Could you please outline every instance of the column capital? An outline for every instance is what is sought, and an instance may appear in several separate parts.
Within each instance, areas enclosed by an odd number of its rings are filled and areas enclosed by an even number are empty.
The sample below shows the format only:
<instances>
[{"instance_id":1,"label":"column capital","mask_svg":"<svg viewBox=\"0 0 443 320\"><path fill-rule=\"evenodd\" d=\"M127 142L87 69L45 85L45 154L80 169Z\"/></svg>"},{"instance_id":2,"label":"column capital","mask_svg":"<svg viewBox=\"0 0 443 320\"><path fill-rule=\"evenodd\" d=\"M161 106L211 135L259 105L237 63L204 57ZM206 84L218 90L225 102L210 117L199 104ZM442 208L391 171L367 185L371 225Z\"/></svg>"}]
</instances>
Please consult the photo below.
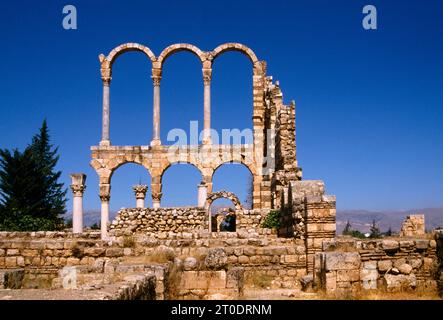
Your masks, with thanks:
<instances>
[{"instance_id":1,"label":"column capital","mask_svg":"<svg viewBox=\"0 0 443 320\"><path fill-rule=\"evenodd\" d=\"M102 202L109 202L110 198L110 185L108 184L100 184L100 187L99 196Z\"/></svg>"},{"instance_id":2,"label":"column capital","mask_svg":"<svg viewBox=\"0 0 443 320\"><path fill-rule=\"evenodd\" d=\"M108 86L109 88L112 78L110 77L102 77L103 86Z\"/></svg>"},{"instance_id":3,"label":"column capital","mask_svg":"<svg viewBox=\"0 0 443 320\"><path fill-rule=\"evenodd\" d=\"M161 81L162 77L160 76L151 76L151 77L153 81L153 85L156 86L160 86Z\"/></svg>"},{"instance_id":4,"label":"column capital","mask_svg":"<svg viewBox=\"0 0 443 320\"><path fill-rule=\"evenodd\" d=\"M161 201L162 193L163 192L156 192L152 191L152 197L153 201L157 201L159 202Z\"/></svg>"},{"instance_id":5,"label":"column capital","mask_svg":"<svg viewBox=\"0 0 443 320\"><path fill-rule=\"evenodd\" d=\"M143 199L144 201L148 188L148 186L146 185L135 185L132 187L136 197L136 199Z\"/></svg>"},{"instance_id":6,"label":"column capital","mask_svg":"<svg viewBox=\"0 0 443 320\"><path fill-rule=\"evenodd\" d=\"M112 78L111 74L112 74L111 68L107 67L100 69L101 73L101 77L103 82L103 85L108 86L109 86Z\"/></svg>"},{"instance_id":7,"label":"column capital","mask_svg":"<svg viewBox=\"0 0 443 320\"><path fill-rule=\"evenodd\" d=\"M211 84L212 74L212 69L210 68L202 68L203 76L204 85L207 86Z\"/></svg>"},{"instance_id":8,"label":"column capital","mask_svg":"<svg viewBox=\"0 0 443 320\"><path fill-rule=\"evenodd\" d=\"M86 186L85 185L73 184L69 186L70 187L73 193L74 197L82 197L84 192L86 188Z\"/></svg>"},{"instance_id":9,"label":"column capital","mask_svg":"<svg viewBox=\"0 0 443 320\"><path fill-rule=\"evenodd\" d=\"M99 196L101 201L104 202L109 202L110 198L110 195L108 194L100 194Z\"/></svg>"},{"instance_id":10,"label":"column capital","mask_svg":"<svg viewBox=\"0 0 443 320\"><path fill-rule=\"evenodd\" d=\"M86 188L85 181L86 183L86 178L87 176L83 173L74 173L70 175L71 177L71 183L70 187L75 197L80 197L84 194L83 193Z\"/></svg>"}]
</instances>

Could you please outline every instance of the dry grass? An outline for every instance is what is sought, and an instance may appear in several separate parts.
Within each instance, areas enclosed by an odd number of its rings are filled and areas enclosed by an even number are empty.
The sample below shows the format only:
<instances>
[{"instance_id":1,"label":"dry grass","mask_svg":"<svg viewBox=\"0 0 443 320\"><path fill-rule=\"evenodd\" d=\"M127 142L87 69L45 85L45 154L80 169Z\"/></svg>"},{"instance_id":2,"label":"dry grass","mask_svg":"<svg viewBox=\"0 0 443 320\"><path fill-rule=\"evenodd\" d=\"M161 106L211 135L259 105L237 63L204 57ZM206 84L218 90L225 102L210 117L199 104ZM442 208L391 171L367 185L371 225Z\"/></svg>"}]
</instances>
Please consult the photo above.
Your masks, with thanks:
<instances>
[{"instance_id":1,"label":"dry grass","mask_svg":"<svg viewBox=\"0 0 443 320\"><path fill-rule=\"evenodd\" d=\"M324 300L443 300L437 293L427 292L395 292L391 293L380 290L373 290L369 291L363 291L355 293L348 293L340 296L328 294L321 292L316 293L313 299Z\"/></svg>"},{"instance_id":2,"label":"dry grass","mask_svg":"<svg viewBox=\"0 0 443 320\"><path fill-rule=\"evenodd\" d=\"M128 248L134 248L135 246L135 241L133 236L124 236L123 239L123 247Z\"/></svg>"},{"instance_id":3,"label":"dry grass","mask_svg":"<svg viewBox=\"0 0 443 320\"><path fill-rule=\"evenodd\" d=\"M245 285L252 286L252 287L265 289L271 286L271 283L274 278L273 276L257 272L253 272L246 275L245 280Z\"/></svg>"}]
</instances>

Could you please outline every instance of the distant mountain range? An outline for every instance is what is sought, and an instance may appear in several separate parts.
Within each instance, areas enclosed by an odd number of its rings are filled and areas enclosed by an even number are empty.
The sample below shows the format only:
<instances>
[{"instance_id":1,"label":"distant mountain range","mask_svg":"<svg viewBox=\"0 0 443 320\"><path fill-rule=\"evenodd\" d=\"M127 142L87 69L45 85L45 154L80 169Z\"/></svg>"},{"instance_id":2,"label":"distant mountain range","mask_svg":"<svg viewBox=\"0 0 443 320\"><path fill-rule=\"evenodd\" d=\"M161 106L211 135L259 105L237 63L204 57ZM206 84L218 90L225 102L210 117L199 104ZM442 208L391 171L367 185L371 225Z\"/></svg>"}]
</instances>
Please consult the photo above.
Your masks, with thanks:
<instances>
[{"instance_id":1,"label":"distant mountain range","mask_svg":"<svg viewBox=\"0 0 443 320\"><path fill-rule=\"evenodd\" d=\"M373 220L375 220L378 226L383 233L390 228L395 232L399 231L402 223L408 215L415 214L425 214L425 219L426 229L431 230L439 227L443 227L443 207L441 208L428 208L397 211L393 210L374 211L362 210L337 210L337 234L341 234L348 220L351 224L352 228L364 232L368 232ZM91 210L84 212L84 224L89 227L95 223L100 224L100 211ZM118 212L110 212L110 220L112 221ZM72 217L72 213L67 213L64 219L69 219Z\"/></svg>"},{"instance_id":2,"label":"distant mountain range","mask_svg":"<svg viewBox=\"0 0 443 320\"><path fill-rule=\"evenodd\" d=\"M424 209L398 210L369 211L365 210L337 210L337 234L340 234L349 220L353 230L354 229L363 232L369 232L370 225L371 225L374 219L380 230L384 232L390 228L395 232L399 231L402 223L408 215L415 214L425 214L425 224L427 230L432 230L438 227L443 227L443 208L422 208Z\"/></svg>"}]
</instances>

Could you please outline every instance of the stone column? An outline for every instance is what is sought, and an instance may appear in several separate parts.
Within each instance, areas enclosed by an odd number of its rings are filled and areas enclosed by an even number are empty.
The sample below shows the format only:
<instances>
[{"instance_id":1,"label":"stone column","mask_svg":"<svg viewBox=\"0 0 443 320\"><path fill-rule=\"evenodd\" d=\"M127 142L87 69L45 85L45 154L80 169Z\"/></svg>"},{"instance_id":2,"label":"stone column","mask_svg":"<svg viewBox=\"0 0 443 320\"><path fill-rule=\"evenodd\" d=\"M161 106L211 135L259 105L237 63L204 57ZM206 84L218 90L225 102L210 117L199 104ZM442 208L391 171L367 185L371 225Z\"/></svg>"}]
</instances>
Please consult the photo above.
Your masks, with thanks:
<instances>
[{"instance_id":1,"label":"stone column","mask_svg":"<svg viewBox=\"0 0 443 320\"><path fill-rule=\"evenodd\" d=\"M145 198L148 187L147 185L134 185L133 188L136 198L136 208L144 208L145 206Z\"/></svg>"},{"instance_id":2,"label":"stone column","mask_svg":"<svg viewBox=\"0 0 443 320\"><path fill-rule=\"evenodd\" d=\"M85 183L86 179L86 175L82 173L76 174L71 174L71 179L72 183L70 187L73 193L73 216L72 220L73 228L73 233L83 233L83 194L86 187Z\"/></svg>"},{"instance_id":3,"label":"stone column","mask_svg":"<svg viewBox=\"0 0 443 320\"><path fill-rule=\"evenodd\" d=\"M205 207L207 195L207 187L205 183L205 182L202 181L198 186L198 207L203 208Z\"/></svg>"},{"instance_id":4,"label":"stone column","mask_svg":"<svg viewBox=\"0 0 443 320\"><path fill-rule=\"evenodd\" d=\"M151 193L153 205L153 208L160 208L161 199L162 195L162 182L161 184L162 178L161 173L156 173L152 172L151 181Z\"/></svg>"},{"instance_id":5,"label":"stone column","mask_svg":"<svg viewBox=\"0 0 443 320\"><path fill-rule=\"evenodd\" d=\"M107 228L109 220L109 211L110 189L110 185L108 184L101 184L100 187L100 194L99 194L101 202L101 238L103 239L107 239Z\"/></svg>"},{"instance_id":6,"label":"stone column","mask_svg":"<svg viewBox=\"0 0 443 320\"><path fill-rule=\"evenodd\" d=\"M159 68L152 68L153 91L153 137L151 142L151 146L156 146L161 145L160 134L160 86L162 70Z\"/></svg>"},{"instance_id":7,"label":"stone column","mask_svg":"<svg viewBox=\"0 0 443 320\"><path fill-rule=\"evenodd\" d=\"M99 146L109 146L110 144L110 91L111 73L110 69L105 69L101 69L102 74L103 90L103 98L102 121L102 138Z\"/></svg>"},{"instance_id":8,"label":"stone column","mask_svg":"<svg viewBox=\"0 0 443 320\"><path fill-rule=\"evenodd\" d=\"M160 208L160 206L162 194L161 192L152 192L152 196L153 206L154 210L156 208Z\"/></svg>"},{"instance_id":9,"label":"stone column","mask_svg":"<svg viewBox=\"0 0 443 320\"><path fill-rule=\"evenodd\" d=\"M212 68L203 68L204 92L204 125L203 138L202 140L203 144L211 144L211 136L210 132L211 128L211 86Z\"/></svg>"}]
</instances>

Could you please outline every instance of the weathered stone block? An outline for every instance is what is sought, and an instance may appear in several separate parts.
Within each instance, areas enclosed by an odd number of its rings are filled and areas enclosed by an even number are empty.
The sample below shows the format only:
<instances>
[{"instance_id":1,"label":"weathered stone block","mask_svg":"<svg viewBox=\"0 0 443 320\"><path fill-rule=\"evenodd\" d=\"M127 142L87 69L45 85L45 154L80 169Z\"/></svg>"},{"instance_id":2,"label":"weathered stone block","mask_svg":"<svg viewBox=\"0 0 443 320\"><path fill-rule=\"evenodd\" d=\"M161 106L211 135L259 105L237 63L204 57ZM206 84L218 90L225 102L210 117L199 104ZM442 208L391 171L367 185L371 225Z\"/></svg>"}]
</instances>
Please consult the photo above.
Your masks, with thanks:
<instances>
[{"instance_id":1,"label":"weathered stone block","mask_svg":"<svg viewBox=\"0 0 443 320\"><path fill-rule=\"evenodd\" d=\"M399 242L394 240L383 240L382 242L382 246L383 250L388 251L395 251L399 249Z\"/></svg>"},{"instance_id":2,"label":"weathered stone block","mask_svg":"<svg viewBox=\"0 0 443 320\"><path fill-rule=\"evenodd\" d=\"M409 264L403 263L405 264L400 265L398 268L398 270L401 272L399 273L405 274L407 275L411 273L413 269Z\"/></svg>"},{"instance_id":3,"label":"weathered stone block","mask_svg":"<svg viewBox=\"0 0 443 320\"><path fill-rule=\"evenodd\" d=\"M208 290L209 288L214 289L225 289L227 277L226 276L226 271L186 271L182 273L180 284L180 290L194 290L199 289Z\"/></svg>"},{"instance_id":4,"label":"weathered stone block","mask_svg":"<svg viewBox=\"0 0 443 320\"><path fill-rule=\"evenodd\" d=\"M238 257L238 262L242 264L246 264L249 263L249 258L246 256L243 255Z\"/></svg>"},{"instance_id":5,"label":"weathered stone block","mask_svg":"<svg viewBox=\"0 0 443 320\"><path fill-rule=\"evenodd\" d=\"M116 257L123 256L123 248L109 248L107 249L106 250L106 256L109 257Z\"/></svg>"},{"instance_id":6,"label":"weathered stone block","mask_svg":"<svg viewBox=\"0 0 443 320\"><path fill-rule=\"evenodd\" d=\"M379 261L378 262L378 268L380 272L386 272L390 269L391 269L393 265L391 260L381 260Z\"/></svg>"},{"instance_id":7,"label":"weathered stone block","mask_svg":"<svg viewBox=\"0 0 443 320\"><path fill-rule=\"evenodd\" d=\"M416 277L414 274L406 275L396 275L386 274L383 278L383 285L386 291L391 292L400 292L406 290L415 289L417 285L417 282Z\"/></svg>"},{"instance_id":8,"label":"weathered stone block","mask_svg":"<svg viewBox=\"0 0 443 320\"><path fill-rule=\"evenodd\" d=\"M429 244L429 240L423 239L417 239L416 241L415 239L416 248L419 250L426 250L428 248Z\"/></svg>"},{"instance_id":9,"label":"weathered stone block","mask_svg":"<svg viewBox=\"0 0 443 320\"><path fill-rule=\"evenodd\" d=\"M360 255L356 252L352 252L348 253L344 252L328 252L324 253L325 259L326 271L339 270L345 270L358 269L360 266Z\"/></svg>"},{"instance_id":10,"label":"weathered stone block","mask_svg":"<svg viewBox=\"0 0 443 320\"><path fill-rule=\"evenodd\" d=\"M360 272L360 281L361 279L363 289L369 290L372 289L377 289L377 280L379 275L377 270L378 269L374 268L374 264L366 264Z\"/></svg>"},{"instance_id":11,"label":"weathered stone block","mask_svg":"<svg viewBox=\"0 0 443 320\"><path fill-rule=\"evenodd\" d=\"M354 281L359 281L360 279L360 271L358 270L338 270L337 273L337 280L338 282L349 281L353 282Z\"/></svg>"},{"instance_id":12,"label":"weathered stone block","mask_svg":"<svg viewBox=\"0 0 443 320\"><path fill-rule=\"evenodd\" d=\"M7 268L10 267L16 267L17 265L17 257L13 256L15 257L6 257L5 260L5 265Z\"/></svg>"}]
</instances>

